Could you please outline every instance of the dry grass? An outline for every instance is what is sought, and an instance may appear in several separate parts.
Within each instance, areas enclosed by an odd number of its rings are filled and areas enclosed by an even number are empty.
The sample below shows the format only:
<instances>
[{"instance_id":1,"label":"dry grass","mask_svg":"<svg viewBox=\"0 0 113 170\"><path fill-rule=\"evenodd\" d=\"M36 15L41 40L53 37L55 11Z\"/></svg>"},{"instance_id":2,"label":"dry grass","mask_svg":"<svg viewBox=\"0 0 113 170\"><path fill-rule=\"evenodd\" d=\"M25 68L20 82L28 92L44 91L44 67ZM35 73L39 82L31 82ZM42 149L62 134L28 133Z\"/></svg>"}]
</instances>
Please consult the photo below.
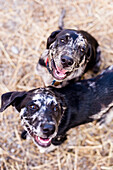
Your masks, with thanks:
<instances>
[{"instance_id":1,"label":"dry grass","mask_svg":"<svg viewBox=\"0 0 113 170\"><path fill-rule=\"evenodd\" d=\"M35 87L38 87L43 85L39 77L35 73L35 68L39 57L45 48L46 40L50 33L58 28L58 20L62 8L66 8L66 16L64 20L65 28L84 29L96 37L100 44L102 51L102 57L103 57L101 69L102 69L109 65L113 64L113 0L75 0L41 0L7 0L9 1L0 0L0 73L0 94L10 91L17 90L29 90ZM0 114L0 170L44 170L48 169L53 170L113 170L113 120L110 125L100 129L92 123L75 128L69 131L68 140L55 151L47 154L40 154L38 149L31 140L25 141L21 140L20 136L22 129L20 122L19 114L10 106L7 110Z\"/></svg>"}]
</instances>

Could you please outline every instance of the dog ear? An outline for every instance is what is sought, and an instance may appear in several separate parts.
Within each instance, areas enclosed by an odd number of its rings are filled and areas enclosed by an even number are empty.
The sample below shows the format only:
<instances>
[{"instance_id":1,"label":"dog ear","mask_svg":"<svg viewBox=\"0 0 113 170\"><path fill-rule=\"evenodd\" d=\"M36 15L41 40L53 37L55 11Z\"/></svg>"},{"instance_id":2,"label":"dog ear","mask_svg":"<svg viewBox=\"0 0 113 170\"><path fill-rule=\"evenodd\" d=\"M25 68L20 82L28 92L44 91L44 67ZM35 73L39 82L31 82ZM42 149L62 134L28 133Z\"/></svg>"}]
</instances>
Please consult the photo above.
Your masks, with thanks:
<instances>
[{"instance_id":1,"label":"dog ear","mask_svg":"<svg viewBox=\"0 0 113 170\"><path fill-rule=\"evenodd\" d=\"M10 92L6 93L1 96L1 105L0 112L3 112L8 106L12 105L13 106L19 111L21 110L20 106L22 101L25 97L26 96L26 92L25 91L21 92L13 91L15 92Z\"/></svg>"},{"instance_id":2,"label":"dog ear","mask_svg":"<svg viewBox=\"0 0 113 170\"><path fill-rule=\"evenodd\" d=\"M92 46L89 44L88 46L87 57L88 61L89 61L93 54L94 53L93 50Z\"/></svg>"},{"instance_id":3,"label":"dog ear","mask_svg":"<svg viewBox=\"0 0 113 170\"><path fill-rule=\"evenodd\" d=\"M47 47L45 48L49 49L49 46L55 41L56 37L56 35L60 32L62 31L60 30L58 30L51 33L51 34L47 39Z\"/></svg>"}]
</instances>

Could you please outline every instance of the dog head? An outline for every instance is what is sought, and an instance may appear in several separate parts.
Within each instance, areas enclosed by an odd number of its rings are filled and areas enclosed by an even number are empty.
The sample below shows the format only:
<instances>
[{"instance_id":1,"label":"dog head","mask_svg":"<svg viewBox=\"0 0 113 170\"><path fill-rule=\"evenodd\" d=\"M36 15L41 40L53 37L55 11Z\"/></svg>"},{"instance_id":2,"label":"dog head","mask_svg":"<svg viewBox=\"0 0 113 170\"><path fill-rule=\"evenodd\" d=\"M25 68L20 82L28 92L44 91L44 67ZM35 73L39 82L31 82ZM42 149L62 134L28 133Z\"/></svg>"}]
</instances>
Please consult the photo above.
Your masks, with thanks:
<instances>
[{"instance_id":1,"label":"dog head","mask_svg":"<svg viewBox=\"0 0 113 170\"><path fill-rule=\"evenodd\" d=\"M58 129L58 128L63 112L62 104L60 99L54 95L54 94L50 89L50 88L47 89L41 88L33 90L26 92L12 92L6 93L2 95L2 102L0 112L3 112L7 107L11 105L15 107L20 113L22 124L23 125L25 129L33 140L36 145L39 146L43 147L47 147L51 145L51 140L56 136Z\"/></svg>"},{"instance_id":2,"label":"dog head","mask_svg":"<svg viewBox=\"0 0 113 170\"><path fill-rule=\"evenodd\" d=\"M47 48L49 51L48 58L49 62L49 66L52 74L55 79L60 80L66 79L66 77L67 77L74 72L76 72L76 78L77 76L79 77L83 73L88 62L92 54L92 51L91 46L86 37L85 38L81 32L69 29L63 29L65 30L60 30L53 32L52 33L47 40Z\"/></svg>"}]
</instances>

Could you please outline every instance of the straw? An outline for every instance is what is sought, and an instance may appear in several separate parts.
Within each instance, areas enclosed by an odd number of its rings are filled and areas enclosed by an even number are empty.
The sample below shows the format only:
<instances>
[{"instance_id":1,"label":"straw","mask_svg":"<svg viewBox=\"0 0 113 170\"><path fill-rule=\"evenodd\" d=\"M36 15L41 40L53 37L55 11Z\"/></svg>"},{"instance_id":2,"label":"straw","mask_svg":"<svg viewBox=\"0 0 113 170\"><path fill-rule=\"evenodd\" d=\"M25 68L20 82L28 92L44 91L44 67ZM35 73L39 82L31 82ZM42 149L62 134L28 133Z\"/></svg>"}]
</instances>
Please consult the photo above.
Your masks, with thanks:
<instances>
[{"instance_id":1,"label":"straw","mask_svg":"<svg viewBox=\"0 0 113 170\"><path fill-rule=\"evenodd\" d=\"M63 27L73 29L82 29L92 34L98 41L100 45L102 53L102 59L101 70L110 65L113 64L113 1L109 0L75 0L77 1L69 0L47 0L38 1L40 0L9 0L9 1L0 1L0 95L9 91L21 90L23 91L38 87L43 87L43 83L40 77L36 73L35 69L39 58L45 49L48 36L50 35L52 31L58 30L59 23L59 19L62 18L61 13L64 8L66 12L63 22L64 23ZM113 170L113 121L101 129L97 126L95 122L84 125L71 129L68 133L68 139L53 152L41 154L35 144L30 140L22 140L20 136L23 129L21 125L19 114L14 108L10 107L7 110L0 114L0 169L2 170L6 169L11 170L48 170L102 170ZM84 78L88 78L96 75L90 71L86 74Z\"/></svg>"}]
</instances>

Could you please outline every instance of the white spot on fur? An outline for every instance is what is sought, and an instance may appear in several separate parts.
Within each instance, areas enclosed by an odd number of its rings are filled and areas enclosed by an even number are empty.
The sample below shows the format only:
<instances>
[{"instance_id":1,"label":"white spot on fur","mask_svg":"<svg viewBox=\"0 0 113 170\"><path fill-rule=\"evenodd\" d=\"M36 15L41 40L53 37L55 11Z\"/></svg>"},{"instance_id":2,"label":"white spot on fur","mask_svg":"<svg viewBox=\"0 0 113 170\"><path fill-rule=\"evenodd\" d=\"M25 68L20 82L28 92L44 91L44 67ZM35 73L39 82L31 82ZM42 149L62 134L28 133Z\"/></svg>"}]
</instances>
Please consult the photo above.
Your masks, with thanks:
<instances>
[{"instance_id":1,"label":"white spot on fur","mask_svg":"<svg viewBox=\"0 0 113 170\"><path fill-rule=\"evenodd\" d=\"M89 82L89 86L95 88L96 86L95 87L95 82Z\"/></svg>"},{"instance_id":2,"label":"white spot on fur","mask_svg":"<svg viewBox=\"0 0 113 170\"><path fill-rule=\"evenodd\" d=\"M68 33L65 34L68 36L70 36L70 34Z\"/></svg>"},{"instance_id":3,"label":"white spot on fur","mask_svg":"<svg viewBox=\"0 0 113 170\"><path fill-rule=\"evenodd\" d=\"M26 112L26 108L24 108L26 107L22 108L20 112L20 116L24 116L22 115Z\"/></svg>"},{"instance_id":4,"label":"white spot on fur","mask_svg":"<svg viewBox=\"0 0 113 170\"><path fill-rule=\"evenodd\" d=\"M84 46L86 43L86 39L80 34L78 34L78 36L76 40L77 45L80 46Z\"/></svg>"},{"instance_id":5,"label":"white spot on fur","mask_svg":"<svg viewBox=\"0 0 113 170\"><path fill-rule=\"evenodd\" d=\"M53 101L56 105L57 103L57 102L54 96L52 96L48 94L43 94L45 95L40 94L36 94L33 98L34 99L31 99L36 101L34 103L39 105L40 107L40 100L39 102L40 99L43 100L43 104L45 105L46 108L46 105L51 104Z\"/></svg>"}]
</instances>

